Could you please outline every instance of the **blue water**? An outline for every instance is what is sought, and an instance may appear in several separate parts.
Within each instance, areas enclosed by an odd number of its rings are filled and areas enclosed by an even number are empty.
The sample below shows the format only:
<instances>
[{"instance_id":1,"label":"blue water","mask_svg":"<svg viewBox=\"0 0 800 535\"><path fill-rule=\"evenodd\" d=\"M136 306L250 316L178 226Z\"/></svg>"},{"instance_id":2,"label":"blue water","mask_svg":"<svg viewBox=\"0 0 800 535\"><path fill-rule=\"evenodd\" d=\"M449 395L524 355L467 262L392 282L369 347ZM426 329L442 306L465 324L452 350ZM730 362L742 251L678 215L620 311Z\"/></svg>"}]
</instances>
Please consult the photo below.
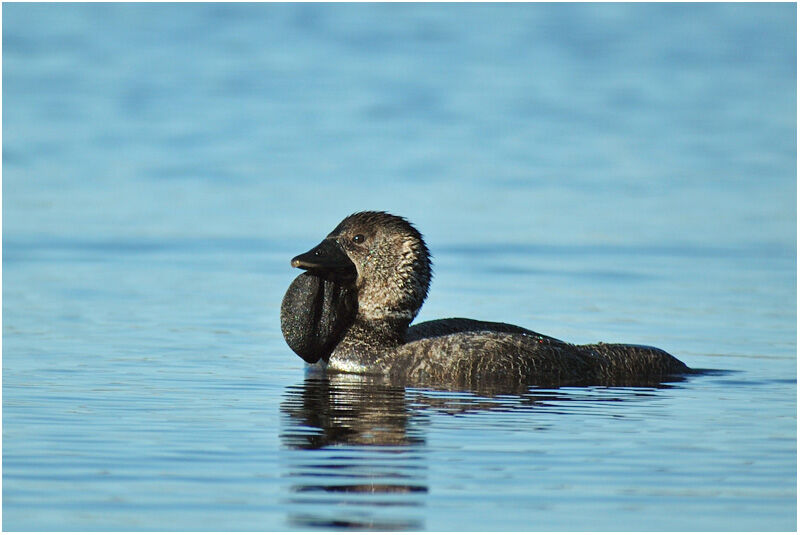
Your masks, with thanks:
<instances>
[{"instance_id":1,"label":"blue water","mask_svg":"<svg viewBox=\"0 0 800 535\"><path fill-rule=\"evenodd\" d=\"M792 4L319 5L5 4L3 12L3 529L9 530L301 530L335 528L442 530L790 530L796 529L796 7ZM295 275L288 259L314 245L350 211L380 209L406 216L422 230L434 255L436 275L420 321L455 315L515 323L571 342L630 342L661 346L693 367L719 370L656 388L567 388L494 396L365 384L354 379L305 377L303 362L284 345L278 321L279 300Z\"/></svg>"}]
</instances>

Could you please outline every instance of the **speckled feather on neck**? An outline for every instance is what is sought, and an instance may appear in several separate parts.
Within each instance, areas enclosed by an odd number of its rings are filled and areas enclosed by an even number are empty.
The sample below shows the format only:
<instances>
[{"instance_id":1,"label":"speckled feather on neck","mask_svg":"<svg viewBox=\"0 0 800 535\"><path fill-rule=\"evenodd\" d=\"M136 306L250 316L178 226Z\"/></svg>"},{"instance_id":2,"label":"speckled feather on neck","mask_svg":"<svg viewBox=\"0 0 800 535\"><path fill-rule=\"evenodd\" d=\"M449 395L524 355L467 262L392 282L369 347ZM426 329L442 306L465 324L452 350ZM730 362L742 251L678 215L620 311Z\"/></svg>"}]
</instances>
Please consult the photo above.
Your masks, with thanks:
<instances>
[{"instance_id":1,"label":"speckled feather on neck","mask_svg":"<svg viewBox=\"0 0 800 535\"><path fill-rule=\"evenodd\" d=\"M405 219L382 212L360 212L347 217L317 247L293 260L293 265L307 269L307 275L323 279L322 284L301 286L295 281L285 296L281 316L284 334L291 347L308 361L325 360L329 371L387 376L394 381L416 384L474 387L481 384L496 383L540 385L615 384L655 384L673 376L692 371L681 362L662 350L644 346L613 344L574 345L513 325L460 318L450 318L409 326L427 296L431 275L430 255L421 234ZM306 303L315 302L313 317L305 312ZM312 335L316 337L313 345L306 342ZM341 328L330 328L333 323L333 317ZM322 301L322 287L328 292Z\"/></svg>"}]
</instances>

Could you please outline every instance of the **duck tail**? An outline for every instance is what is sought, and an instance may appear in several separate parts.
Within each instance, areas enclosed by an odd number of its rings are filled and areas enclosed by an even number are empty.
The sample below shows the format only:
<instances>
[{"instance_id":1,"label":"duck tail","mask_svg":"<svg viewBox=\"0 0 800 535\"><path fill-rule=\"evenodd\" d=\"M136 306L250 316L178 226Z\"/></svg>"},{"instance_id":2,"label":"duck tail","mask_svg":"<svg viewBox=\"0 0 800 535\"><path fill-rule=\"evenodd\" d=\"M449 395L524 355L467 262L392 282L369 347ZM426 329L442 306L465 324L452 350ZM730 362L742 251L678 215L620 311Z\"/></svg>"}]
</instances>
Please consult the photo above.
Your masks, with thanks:
<instances>
[{"instance_id":1,"label":"duck tail","mask_svg":"<svg viewBox=\"0 0 800 535\"><path fill-rule=\"evenodd\" d=\"M605 384L622 385L634 382L640 385L643 381L656 384L694 372L677 358L664 351L654 347L637 345L599 343L579 346L582 350L591 352L599 378Z\"/></svg>"}]
</instances>

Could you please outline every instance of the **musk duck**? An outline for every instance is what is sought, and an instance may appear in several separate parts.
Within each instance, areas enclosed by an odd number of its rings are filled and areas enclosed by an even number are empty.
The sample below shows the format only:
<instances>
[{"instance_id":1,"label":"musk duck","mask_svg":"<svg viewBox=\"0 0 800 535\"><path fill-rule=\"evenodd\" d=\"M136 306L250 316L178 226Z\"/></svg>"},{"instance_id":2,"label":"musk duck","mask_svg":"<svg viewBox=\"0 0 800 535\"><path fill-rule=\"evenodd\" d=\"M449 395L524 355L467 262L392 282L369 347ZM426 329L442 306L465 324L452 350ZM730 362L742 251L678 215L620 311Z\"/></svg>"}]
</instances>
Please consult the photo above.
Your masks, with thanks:
<instances>
[{"instance_id":1,"label":"musk duck","mask_svg":"<svg viewBox=\"0 0 800 535\"><path fill-rule=\"evenodd\" d=\"M309 363L323 365L327 371L380 376L393 382L447 387L497 383L546 386L579 385L652 385L693 372L686 365L663 350L647 346L603 343L575 345L510 324L459 318L440 319L411 325L427 295L431 278L430 254L421 234L406 219L383 212L366 211L349 215L318 245L291 260L291 266L305 270L291 284L283 299L280 316L283 335L291 349Z\"/></svg>"}]
</instances>

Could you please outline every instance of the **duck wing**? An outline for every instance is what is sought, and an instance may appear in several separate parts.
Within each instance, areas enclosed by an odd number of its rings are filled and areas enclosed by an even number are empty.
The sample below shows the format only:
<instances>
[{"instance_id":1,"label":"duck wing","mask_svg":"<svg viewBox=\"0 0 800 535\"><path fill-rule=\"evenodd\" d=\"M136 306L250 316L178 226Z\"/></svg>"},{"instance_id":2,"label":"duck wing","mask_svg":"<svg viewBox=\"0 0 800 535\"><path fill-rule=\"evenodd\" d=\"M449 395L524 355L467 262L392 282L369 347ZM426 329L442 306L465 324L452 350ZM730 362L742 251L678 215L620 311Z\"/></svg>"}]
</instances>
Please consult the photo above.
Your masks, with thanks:
<instances>
[{"instance_id":1,"label":"duck wing","mask_svg":"<svg viewBox=\"0 0 800 535\"><path fill-rule=\"evenodd\" d=\"M512 324L477 320L465 318L447 318L414 324L409 327L406 336L406 341L410 342L427 338L459 333L478 332L490 332L519 334L537 337L556 342L561 341Z\"/></svg>"}]
</instances>

